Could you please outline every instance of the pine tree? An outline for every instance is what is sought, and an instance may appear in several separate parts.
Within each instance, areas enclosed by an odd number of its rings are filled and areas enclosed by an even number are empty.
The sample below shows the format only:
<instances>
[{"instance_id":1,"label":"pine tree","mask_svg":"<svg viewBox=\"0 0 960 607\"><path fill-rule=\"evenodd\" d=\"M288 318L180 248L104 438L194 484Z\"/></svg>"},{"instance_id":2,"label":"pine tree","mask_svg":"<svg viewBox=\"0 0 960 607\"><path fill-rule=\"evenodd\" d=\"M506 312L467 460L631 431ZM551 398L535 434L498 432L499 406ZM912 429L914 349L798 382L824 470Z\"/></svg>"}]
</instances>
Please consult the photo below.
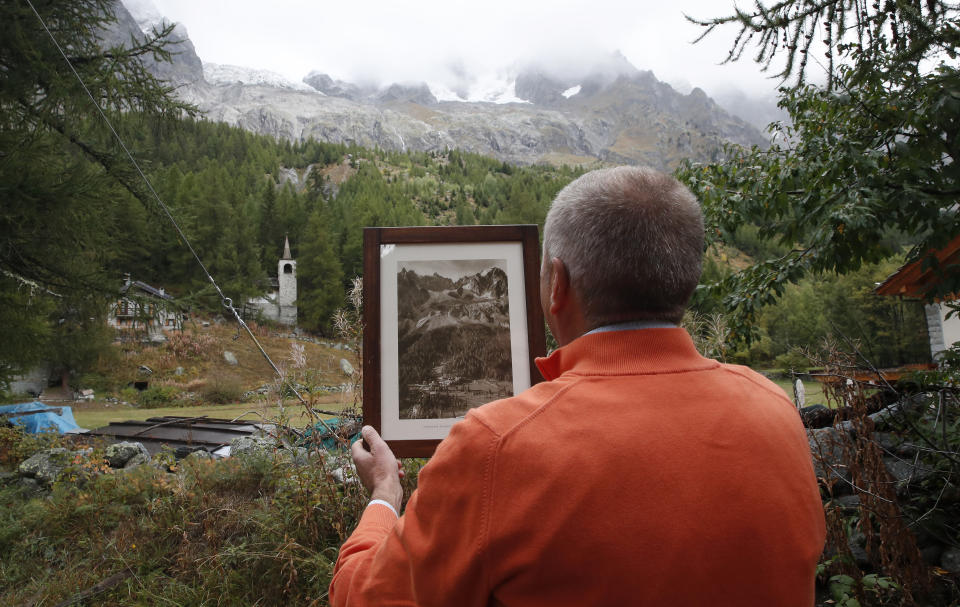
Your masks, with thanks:
<instances>
[{"instance_id":1,"label":"pine tree","mask_svg":"<svg viewBox=\"0 0 960 607\"><path fill-rule=\"evenodd\" d=\"M306 230L306 235L299 254L298 273L298 323L307 328L328 333L330 329L330 320L335 310L342 306L344 297L343 270L339 259L336 253L328 226L328 221L322 211L316 211L310 217Z\"/></svg>"},{"instance_id":2,"label":"pine tree","mask_svg":"<svg viewBox=\"0 0 960 607\"><path fill-rule=\"evenodd\" d=\"M48 306L29 303L49 292L57 293L57 306L67 310L86 309L93 297L115 291L119 283L118 261L128 258L115 238L119 231L132 228L120 213L130 206L116 203L134 196L155 213L155 208L129 164L108 136L98 112L28 3L5 2L0 10L0 70L4 74L0 95L0 227L0 274L4 289L26 289L32 294L0 298L0 319L20 318L24 327L37 327L36 339L24 339L0 350L0 388L9 372L41 356L50 346L39 326L45 321ZM175 116L192 109L174 99L167 87L148 73L139 60L145 56L170 57L165 48L172 26L126 48L101 49L97 33L114 20L110 0L34 0L34 6L73 63L81 78L109 116L116 118L123 112L138 112L158 116Z\"/></svg>"}]
</instances>

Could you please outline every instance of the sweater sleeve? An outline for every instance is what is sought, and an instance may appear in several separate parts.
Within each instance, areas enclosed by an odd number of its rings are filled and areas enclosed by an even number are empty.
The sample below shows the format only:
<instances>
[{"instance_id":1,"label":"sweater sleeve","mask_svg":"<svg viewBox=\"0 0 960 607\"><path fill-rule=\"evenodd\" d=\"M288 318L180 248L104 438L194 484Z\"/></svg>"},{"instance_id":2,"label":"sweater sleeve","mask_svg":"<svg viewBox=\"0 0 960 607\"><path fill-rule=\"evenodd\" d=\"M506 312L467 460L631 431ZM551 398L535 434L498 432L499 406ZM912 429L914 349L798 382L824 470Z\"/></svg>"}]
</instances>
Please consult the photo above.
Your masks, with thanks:
<instances>
[{"instance_id":1,"label":"sweater sleeve","mask_svg":"<svg viewBox=\"0 0 960 607\"><path fill-rule=\"evenodd\" d=\"M362 607L367 605L482 606L488 603L489 584L484 558L494 462L496 451L496 437L471 412L467 418L454 426L431 460L420 472L418 486L399 521L385 506L374 505L367 508L354 532L341 548L330 587L330 603L334 606Z\"/></svg>"}]
</instances>

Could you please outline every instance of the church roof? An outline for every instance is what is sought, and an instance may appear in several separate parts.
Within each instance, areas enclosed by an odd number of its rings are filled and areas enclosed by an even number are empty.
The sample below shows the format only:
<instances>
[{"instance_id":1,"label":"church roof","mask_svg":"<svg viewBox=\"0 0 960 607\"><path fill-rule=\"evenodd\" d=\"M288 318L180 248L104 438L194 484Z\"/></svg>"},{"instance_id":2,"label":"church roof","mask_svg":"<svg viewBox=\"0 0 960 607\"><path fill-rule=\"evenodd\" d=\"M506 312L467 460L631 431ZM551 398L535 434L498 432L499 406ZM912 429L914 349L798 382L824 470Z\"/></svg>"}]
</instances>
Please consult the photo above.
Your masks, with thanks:
<instances>
[{"instance_id":1,"label":"church roof","mask_svg":"<svg viewBox=\"0 0 960 607\"><path fill-rule=\"evenodd\" d=\"M283 255L281 258L283 260L291 260L293 259L291 254L289 240L285 235L285 239Z\"/></svg>"}]
</instances>

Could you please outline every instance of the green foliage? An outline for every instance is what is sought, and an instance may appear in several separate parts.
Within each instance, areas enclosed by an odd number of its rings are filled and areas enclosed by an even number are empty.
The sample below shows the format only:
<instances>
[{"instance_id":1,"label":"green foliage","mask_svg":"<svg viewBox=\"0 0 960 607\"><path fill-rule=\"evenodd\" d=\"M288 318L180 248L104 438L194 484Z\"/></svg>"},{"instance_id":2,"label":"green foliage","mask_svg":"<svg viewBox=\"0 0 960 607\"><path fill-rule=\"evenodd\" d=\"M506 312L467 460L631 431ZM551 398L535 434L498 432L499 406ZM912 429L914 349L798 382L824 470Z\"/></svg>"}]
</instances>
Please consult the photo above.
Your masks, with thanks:
<instances>
[{"instance_id":1,"label":"green foliage","mask_svg":"<svg viewBox=\"0 0 960 607\"><path fill-rule=\"evenodd\" d=\"M856 346L867 360L879 369L929 361L929 349L922 306L918 303L874 294L874 286L898 268L896 259L877 264L872 264L841 276L823 275L806 277L794 285L788 285L778 303L764 308L759 314L757 324L761 335L770 338L769 354L776 357L788 354L792 358L777 363L778 367L787 368L788 363L799 363L799 357L789 353L800 347L814 352L829 335Z\"/></svg>"},{"instance_id":2,"label":"green foliage","mask_svg":"<svg viewBox=\"0 0 960 607\"><path fill-rule=\"evenodd\" d=\"M960 534L955 524L960 518L960 500L945 500L941 498L945 491L951 491L960 481L960 403L956 388L960 383L960 348L956 345L943 353L936 370L917 372L910 378L911 382L925 391L928 397L924 404L933 414L904 420L904 431L912 434L915 443L921 446L921 459L932 473L920 483L919 490L911 494L906 509L916 526L924 533L960 546Z\"/></svg>"},{"instance_id":3,"label":"green foliage","mask_svg":"<svg viewBox=\"0 0 960 607\"><path fill-rule=\"evenodd\" d=\"M41 346L48 338L52 328L47 319L53 308L53 298L47 297L38 286L26 284L0 273L0 323L4 328L4 337L0 341L0 390L4 389L9 381L18 371L28 368L41 360L44 352Z\"/></svg>"},{"instance_id":4,"label":"green foliage","mask_svg":"<svg viewBox=\"0 0 960 607\"><path fill-rule=\"evenodd\" d=\"M300 260L299 318L304 327L330 333L330 318L352 278L361 274L361 235L363 226L529 222L542 224L550 200L580 169L542 167L514 168L495 160L461 152L389 152L311 141L293 143L251 134L238 128L193 118L194 108L176 101L170 89L150 76L139 61L143 58L166 59L169 28L122 48L102 49L96 32L113 20L108 0L70 0L66 3L37 2L38 9L77 65L78 70L224 293L238 304L267 290L286 234ZM0 98L0 148L10 152L0 157L0 195L6 202L0 214L0 323L10 328L0 346L0 384L25 367L50 357L64 372L86 372L106 341L97 327L124 274L167 289L186 307L222 311L221 301L132 166L27 5L4 6L0 63L9 66ZM287 178L291 169L307 184L299 190ZM348 156L355 173L336 173Z\"/></svg>"},{"instance_id":5,"label":"green foliage","mask_svg":"<svg viewBox=\"0 0 960 607\"><path fill-rule=\"evenodd\" d=\"M48 339L58 319L85 307L88 299L112 290L111 269L137 256L138 248L128 237L145 213L134 201L142 192L111 142L103 134L98 113L27 3L5 3L0 21L0 64L5 66L0 102L0 197L5 201L0 210L0 319L11 333L0 348L0 377L53 353L58 355L66 340L69 351L61 364L74 369L87 357L71 337L59 333L52 344ZM140 63L141 56L168 57L165 46L171 27L127 48L101 49L97 32L113 20L108 0L71 0L67 2L35 2L38 11L70 55L78 72L108 115L116 117L124 110L159 116L173 116L192 109L170 97L170 91L148 73Z\"/></svg>"},{"instance_id":6,"label":"green foliage","mask_svg":"<svg viewBox=\"0 0 960 607\"><path fill-rule=\"evenodd\" d=\"M62 436L52 433L28 433L20 426L15 425L9 426L0 426L0 465L8 466L14 468L39 450L61 446Z\"/></svg>"},{"instance_id":7,"label":"green foliage","mask_svg":"<svg viewBox=\"0 0 960 607\"><path fill-rule=\"evenodd\" d=\"M774 365L779 369L786 372L797 372L802 373L807 372L811 364L809 357L799 348L794 348L786 352L777 356L774 361Z\"/></svg>"},{"instance_id":8,"label":"green foliage","mask_svg":"<svg viewBox=\"0 0 960 607\"><path fill-rule=\"evenodd\" d=\"M311 215L308 223L305 241L301 247L298 262L298 320L304 327L330 334L333 314L344 299L344 277L342 264L335 251L336 240L328 229L328 221L323 211L318 209Z\"/></svg>"},{"instance_id":9,"label":"green foliage","mask_svg":"<svg viewBox=\"0 0 960 607\"><path fill-rule=\"evenodd\" d=\"M760 227L759 237L787 250L779 259L763 259L711 286L735 316L734 323L741 336L750 336L752 317L783 294L787 284L809 273L849 272L899 252L900 244L912 244L907 260L922 259L935 266L927 251L943 246L958 233L956 197L960 189L957 128L960 123L960 77L955 62L943 61L956 49L960 9L947 2L866 4L860 9L839 0L810 5L799 0L784 0L769 8L704 22L710 28L735 22L742 29L729 58L735 60L752 43L759 48L758 60L766 62L785 53L787 60L784 76L798 76L798 85L781 90L780 106L789 113L791 123L772 125L773 143L769 148L729 149L727 162L702 166L687 163L677 173L703 201L710 239L727 239L748 221ZM829 62L826 88L802 84L806 55L817 23L826 28L824 41ZM957 291L960 284L958 268L938 268L941 280L925 295L929 298Z\"/></svg>"},{"instance_id":10,"label":"green foliage","mask_svg":"<svg viewBox=\"0 0 960 607\"><path fill-rule=\"evenodd\" d=\"M838 574L827 577L827 585L834 604L843 607L861 607L861 603L857 596L865 596L868 600L868 604L885 604L884 599L891 598L900 587L893 579L873 573L861 576L858 580L847 574ZM835 558L819 564L817 568L817 577L825 577Z\"/></svg>"},{"instance_id":11,"label":"green foliage","mask_svg":"<svg viewBox=\"0 0 960 607\"><path fill-rule=\"evenodd\" d=\"M91 474L85 482L59 482L47 499L32 498L13 487L0 488L0 604L24 604L35 598L55 605L117 573L132 571L118 586L105 588L95 599L98 604L139 605L144 603L262 605L323 603L338 548L354 526L367 498L355 485L337 485L332 479L323 457L316 453L305 467L292 466L282 452L268 452L258 457L235 457L220 461L186 460L174 464L172 475L147 464L122 473ZM77 467L101 471L96 450Z\"/></svg>"},{"instance_id":12,"label":"green foliage","mask_svg":"<svg viewBox=\"0 0 960 607\"><path fill-rule=\"evenodd\" d=\"M137 402L140 393L135 388L127 386L121 389L119 393L119 397L123 402L133 403Z\"/></svg>"},{"instance_id":13,"label":"green foliage","mask_svg":"<svg viewBox=\"0 0 960 607\"><path fill-rule=\"evenodd\" d=\"M140 407L147 408L158 408L168 406L172 403L177 400L180 394L180 390L174 386L154 385L140 392L136 399Z\"/></svg>"}]
</instances>

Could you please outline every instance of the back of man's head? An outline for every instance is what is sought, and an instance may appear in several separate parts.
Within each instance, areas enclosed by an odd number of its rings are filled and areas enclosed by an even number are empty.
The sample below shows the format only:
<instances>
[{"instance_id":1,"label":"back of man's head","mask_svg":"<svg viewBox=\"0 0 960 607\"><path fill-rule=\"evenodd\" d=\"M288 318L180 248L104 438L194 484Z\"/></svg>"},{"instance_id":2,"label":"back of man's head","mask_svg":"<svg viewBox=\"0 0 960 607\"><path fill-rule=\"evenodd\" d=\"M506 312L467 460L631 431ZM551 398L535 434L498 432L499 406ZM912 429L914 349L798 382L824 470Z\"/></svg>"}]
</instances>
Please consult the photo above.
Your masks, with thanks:
<instances>
[{"instance_id":1,"label":"back of man's head","mask_svg":"<svg viewBox=\"0 0 960 607\"><path fill-rule=\"evenodd\" d=\"M699 203L689 190L672 177L648 167L619 167L593 171L572 182L557 195L547 216L544 232L544 259L559 258L567 268L573 289L581 299L587 321L594 326L629 320L655 320L679 322L700 277L704 242L704 227Z\"/></svg>"}]
</instances>

